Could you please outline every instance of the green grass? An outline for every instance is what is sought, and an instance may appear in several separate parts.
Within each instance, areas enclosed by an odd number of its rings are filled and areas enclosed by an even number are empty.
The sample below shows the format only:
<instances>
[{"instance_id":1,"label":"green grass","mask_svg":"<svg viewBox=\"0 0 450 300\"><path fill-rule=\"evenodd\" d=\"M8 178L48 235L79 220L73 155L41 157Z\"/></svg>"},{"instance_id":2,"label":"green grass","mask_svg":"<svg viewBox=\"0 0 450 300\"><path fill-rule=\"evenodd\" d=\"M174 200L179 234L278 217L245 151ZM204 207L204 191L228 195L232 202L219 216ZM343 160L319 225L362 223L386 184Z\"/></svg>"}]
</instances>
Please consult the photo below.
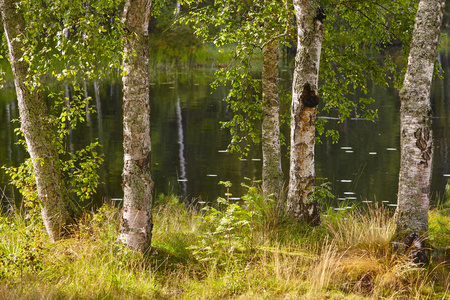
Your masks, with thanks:
<instances>
[{"instance_id":1,"label":"green grass","mask_svg":"<svg viewBox=\"0 0 450 300\"><path fill-rule=\"evenodd\" d=\"M54 244L49 243L40 220L18 213L0 218L0 299L446 299L450 298L450 272L446 263L436 261L425 267L416 265L407 257L392 253L390 245L394 230L391 212L377 207L364 211L355 209L342 212L328 211L320 227L312 228L283 219L273 220L277 215L270 211L272 205L252 189L245 203L232 209L226 205L214 214L206 211L188 210L173 196L159 197L154 209L153 248L147 253L134 253L117 241L120 224L120 211L111 204L106 204L94 213L86 213L71 230L71 235ZM430 225L430 245L439 244L444 232L441 226L437 231ZM449 217L437 212L430 213L430 224L450 222ZM255 214L244 214L252 208Z\"/></svg>"}]
</instances>

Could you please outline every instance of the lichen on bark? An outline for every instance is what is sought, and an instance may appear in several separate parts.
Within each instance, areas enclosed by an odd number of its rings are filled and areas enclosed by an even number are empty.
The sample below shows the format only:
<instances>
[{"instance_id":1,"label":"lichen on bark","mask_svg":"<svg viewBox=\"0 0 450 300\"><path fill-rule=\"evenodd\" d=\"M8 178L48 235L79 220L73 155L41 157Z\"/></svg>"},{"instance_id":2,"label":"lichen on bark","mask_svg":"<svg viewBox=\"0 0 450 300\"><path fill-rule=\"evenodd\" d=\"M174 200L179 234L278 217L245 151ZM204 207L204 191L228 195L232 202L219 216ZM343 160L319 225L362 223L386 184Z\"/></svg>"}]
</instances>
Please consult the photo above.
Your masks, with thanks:
<instances>
[{"instance_id":1,"label":"lichen on bark","mask_svg":"<svg viewBox=\"0 0 450 300\"><path fill-rule=\"evenodd\" d=\"M274 42L265 46L263 50L262 88L262 97L263 101L262 116L262 148L263 158L262 181L263 192L266 197L272 194L275 199L280 195L283 183L283 174L281 166L281 152L280 139L279 116L278 85L278 42Z\"/></svg>"},{"instance_id":2,"label":"lichen on bark","mask_svg":"<svg viewBox=\"0 0 450 300\"><path fill-rule=\"evenodd\" d=\"M24 17L18 9L18 0L1 0L0 7L3 24L9 51L9 59L12 68L18 103L22 131L26 142L28 152L33 163L33 170L35 177L38 197L42 202L43 207L41 211L44 223L51 241L59 240L63 227L72 220L68 210L70 206L68 194L62 179L62 172L58 162L58 153L56 145L53 141L55 139L53 131L48 122L48 116L46 104L38 89L31 90L27 85L29 64L23 57L26 46L21 38L25 32L26 26Z\"/></svg>"},{"instance_id":3,"label":"lichen on bark","mask_svg":"<svg viewBox=\"0 0 450 300\"><path fill-rule=\"evenodd\" d=\"M405 79L400 95L401 103L401 157L399 177L398 204L395 217L397 226L395 240L397 248L403 251L410 250L416 259L422 262L426 262L426 246L425 241L428 230L428 211L430 199L430 190L433 156L433 137L431 127L432 121L431 117L432 113L430 99L430 91L440 32L444 4L444 0L421 0L418 6Z\"/></svg>"},{"instance_id":4,"label":"lichen on bark","mask_svg":"<svg viewBox=\"0 0 450 300\"><path fill-rule=\"evenodd\" d=\"M129 0L125 3L122 21L126 27L123 70L123 113L124 139L123 143L124 151L123 186L124 194L124 206L122 215L121 238L130 248L139 251L144 251L150 247L151 243L152 219L152 198L153 184L150 171L151 159L149 84L149 52L148 29L152 2L145 0L133 1Z\"/></svg>"},{"instance_id":5,"label":"lichen on bark","mask_svg":"<svg viewBox=\"0 0 450 300\"><path fill-rule=\"evenodd\" d=\"M290 176L289 187L287 202L287 213L297 220L302 220L314 225L320 223L320 215L317 203L309 201L309 197L313 190L315 183L314 153L315 135L316 106L305 106L301 100L301 96L305 86L309 86L310 90L317 96L320 56L323 37L322 23L323 19L316 18L318 10L318 2L309 0L305 1L297 0L294 3L297 26L297 52L295 60L291 112Z\"/></svg>"}]
</instances>

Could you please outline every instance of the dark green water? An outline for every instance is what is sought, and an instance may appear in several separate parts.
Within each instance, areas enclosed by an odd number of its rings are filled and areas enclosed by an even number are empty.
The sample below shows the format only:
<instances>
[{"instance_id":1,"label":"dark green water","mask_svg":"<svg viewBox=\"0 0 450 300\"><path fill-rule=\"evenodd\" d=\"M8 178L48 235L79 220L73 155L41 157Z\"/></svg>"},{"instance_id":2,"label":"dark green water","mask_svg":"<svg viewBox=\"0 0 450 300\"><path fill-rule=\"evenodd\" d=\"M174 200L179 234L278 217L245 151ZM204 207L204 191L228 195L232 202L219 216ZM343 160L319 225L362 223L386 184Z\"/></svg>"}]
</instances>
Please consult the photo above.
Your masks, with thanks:
<instances>
[{"instance_id":1,"label":"dark green water","mask_svg":"<svg viewBox=\"0 0 450 300\"><path fill-rule=\"evenodd\" d=\"M257 146L245 160L225 151L229 140L228 132L220 128L219 121L230 120L231 114L223 100L226 95L226 88L210 89L214 70L197 70L184 73L180 72L156 73L151 76L152 174L157 193L171 193L182 195L188 201L213 201L226 191L217 182L229 180L233 183L232 192L235 197L241 196L244 191L239 184L245 181L244 176L258 181L261 176L261 151ZM340 124L331 119L328 126L340 130L341 138L337 144L332 144L330 139L324 139L322 144L316 146L316 172L318 178L327 178L332 184L333 193L338 197L334 204L345 199L352 202L372 201L395 205L398 181L399 159L399 102L394 89L382 89L374 87L371 94L377 101L373 108L378 108L380 118L375 122L351 119ZM100 171L102 184L94 201L99 203L105 198L121 198L122 147L121 80L115 80L87 83L86 90L98 112L90 116L90 121L72 135L73 148L80 147L98 138L105 156L105 162ZM450 167L448 159L450 132L449 110L450 94L450 54L441 52L439 58L445 71L442 79L436 78L433 84L432 100L434 115L435 156L432 189L433 199L443 193ZM13 132L16 125L10 121L19 116L13 87L9 83L0 93L0 134L2 141L0 148L0 165L17 165L26 157L26 153L16 144L17 138ZM0 186L3 192L2 202L14 198L18 202L21 198L8 184L8 179L3 170L0 174ZM283 69L281 73L285 83L290 81L292 70ZM286 155L283 162L284 172L288 174L288 160ZM64 89L63 85L54 89ZM288 154L284 146L283 153Z\"/></svg>"}]
</instances>

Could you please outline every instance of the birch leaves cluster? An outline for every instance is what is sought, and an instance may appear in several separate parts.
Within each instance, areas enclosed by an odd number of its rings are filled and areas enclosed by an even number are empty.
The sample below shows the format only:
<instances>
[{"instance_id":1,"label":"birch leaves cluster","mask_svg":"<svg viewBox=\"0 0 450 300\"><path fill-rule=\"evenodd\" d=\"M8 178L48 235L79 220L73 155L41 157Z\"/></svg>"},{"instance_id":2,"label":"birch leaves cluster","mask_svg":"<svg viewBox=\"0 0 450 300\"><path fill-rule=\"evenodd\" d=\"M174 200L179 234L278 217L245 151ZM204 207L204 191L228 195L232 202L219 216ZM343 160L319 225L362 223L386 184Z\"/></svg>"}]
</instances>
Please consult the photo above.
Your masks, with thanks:
<instances>
[{"instance_id":1,"label":"birch leaves cluster","mask_svg":"<svg viewBox=\"0 0 450 300\"><path fill-rule=\"evenodd\" d=\"M103 75L105 69L98 67L106 61L119 62L117 55L121 53L115 48L121 45L121 40L114 37L122 31L114 29L114 24L120 24L113 14L120 2L110 1L103 1L92 3L84 1L27 1L6 0L0 2L0 7L9 50L8 57L12 67L19 105L21 128L32 163L25 163L22 167L9 169L9 173L15 178L14 183L22 190L26 190L25 201L36 201L35 205L42 206L42 217L51 240L58 240L66 227L80 212L79 202L91 198L98 184L97 170L103 159L97 148L99 143L93 142L82 149L72 149L68 144L68 137L78 124L85 121L85 114L90 112L88 101L80 89L80 83L84 80ZM69 93L50 93L46 84L51 78L64 83ZM34 178L36 185L26 185L30 181L27 176ZM50 114L44 96L48 98L52 109ZM109 48L103 45L110 44Z\"/></svg>"}]
</instances>

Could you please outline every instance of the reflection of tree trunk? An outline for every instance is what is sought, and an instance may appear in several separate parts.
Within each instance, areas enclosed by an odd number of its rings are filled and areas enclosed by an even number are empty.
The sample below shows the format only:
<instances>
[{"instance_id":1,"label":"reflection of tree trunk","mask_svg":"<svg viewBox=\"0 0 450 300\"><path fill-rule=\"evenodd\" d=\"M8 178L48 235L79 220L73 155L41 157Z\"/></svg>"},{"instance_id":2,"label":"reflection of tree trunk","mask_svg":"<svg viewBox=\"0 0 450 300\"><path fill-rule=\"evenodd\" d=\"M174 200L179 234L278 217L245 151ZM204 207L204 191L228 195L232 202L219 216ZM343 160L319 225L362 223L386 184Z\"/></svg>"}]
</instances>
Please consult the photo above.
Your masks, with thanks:
<instances>
[{"instance_id":1,"label":"reflection of tree trunk","mask_svg":"<svg viewBox=\"0 0 450 300\"><path fill-rule=\"evenodd\" d=\"M8 151L7 149L8 157L8 161L11 161L12 159L12 147L11 128L11 105L9 102L6 106L7 116L7 143Z\"/></svg>"},{"instance_id":2,"label":"reflection of tree trunk","mask_svg":"<svg viewBox=\"0 0 450 300\"><path fill-rule=\"evenodd\" d=\"M96 109L99 119L102 119L102 111L100 95L99 84L97 80L94 80L94 95L96 103Z\"/></svg>"},{"instance_id":3,"label":"reflection of tree trunk","mask_svg":"<svg viewBox=\"0 0 450 300\"><path fill-rule=\"evenodd\" d=\"M22 155L22 150L17 144L18 140L19 142L19 138L16 134L12 134L13 146L15 150L16 151L12 152L16 154L15 160L16 158L16 161L21 161L23 160ZM10 113L11 111L11 120L18 119L16 118L20 117L17 113L16 101L12 101L10 104L11 108Z\"/></svg>"},{"instance_id":4,"label":"reflection of tree trunk","mask_svg":"<svg viewBox=\"0 0 450 300\"><path fill-rule=\"evenodd\" d=\"M9 59L13 72L21 122L21 129L25 138L28 152L33 163L33 169L35 176L38 196L43 205L42 217L51 241L59 240L62 228L70 218L67 209L69 201L67 193L63 183L56 145L51 142L55 138L52 129L47 121L48 114L45 102L38 89L32 92L26 87L28 67L26 60L22 60L23 52L26 47L18 37L25 32L25 19L16 10L19 1L11 0L1 0L0 6L5 33L9 49Z\"/></svg>"},{"instance_id":5,"label":"reflection of tree trunk","mask_svg":"<svg viewBox=\"0 0 450 300\"><path fill-rule=\"evenodd\" d=\"M101 102L100 93L99 89L100 89L98 81L94 78L94 91L95 109L97 116L98 138L100 145L105 145L105 141L103 127L102 107ZM106 182L103 184L104 190L105 195L110 195L108 187L109 185L106 179L106 175L107 173L105 164L102 164L100 168L101 168L101 172L100 173L101 179L103 178L104 179L100 181ZM110 98L113 99L113 97Z\"/></svg>"},{"instance_id":6,"label":"reflection of tree trunk","mask_svg":"<svg viewBox=\"0 0 450 300\"><path fill-rule=\"evenodd\" d=\"M176 9L175 14L178 15L180 13L181 5L179 1L176 1Z\"/></svg>"},{"instance_id":7,"label":"reflection of tree trunk","mask_svg":"<svg viewBox=\"0 0 450 300\"><path fill-rule=\"evenodd\" d=\"M315 1L294 0L294 6L298 29L297 52L295 60L291 113L290 176L287 204L287 212L297 220L301 219L309 223L316 224L320 223L320 217L317 203L309 201L308 196L314 191L310 190L315 184L314 153L316 106L318 102L317 91L320 56L323 37L321 18L316 18L316 14L320 13Z\"/></svg>"},{"instance_id":8,"label":"reflection of tree trunk","mask_svg":"<svg viewBox=\"0 0 450 300\"><path fill-rule=\"evenodd\" d=\"M91 118L89 108L89 96L88 92L87 83L88 82L84 81L84 94L86 101L85 111L86 117L87 126L90 127L91 123Z\"/></svg>"},{"instance_id":9,"label":"reflection of tree trunk","mask_svg":"<svg viewBox=\"0 0 450 300\"><path fill-rule=\"evenodd\" d=\"M262 83L263 110L262 113L262 153L263 157L262 184L264 195L267 196L273 193L275 200L280 195L283 182L283 174L281 166L281 152L280 139L279 116L278 87L278 42L274 42L264 47L263 52Z\"/></svg>"},{"instance_id":10,"label":"reflection of tree trunk","mask_svg":"<svg viewBox=\"0 0 450 300\"><path fill-rule=\"evenodd\" d=\"M180 174L179 178L183 180L179 183L181 183L182 191L183 196L186 197L187 193L187 185L185 180L186 178L186 169L185 167L186 163L184 155L184 136L182 120L182 116L180 102L180 98L178 97L177 101L176 112L177 116L178 134L179 153L180 167Z\"/></svg>"},{"instance_id":11,"label":"reflection of tree trunk","mask_svg":"<svg viewBox=\"0 0 450 300\"><path fill-rule=\"evenodd\" d=\"M151 1L145 0L127 0L124 7L123 22L127 31L123 63L124 74L122 78L123 82L123 108L124 158L123 179L124 201L121 229L122 237L130 248L143 251L149 247L151 243L152 219L151 211L152 205L152 194L153 184L150 171L151 161L150 118L149 91L149 51L148 28L151 10Z\"/></svg>"},{"instance_id":12,"label":"reflection of tree trunk","mask_svg":"<svg viewBox=\"0 0 450 300\"><path fill-rule=\"evenodd\" d=\"M422 262L426 261L423 240L426 236L428 231L428 214L433 155L433 139L431 125L432 121L431 117L432 113L430 99L430 91L440 32L440 27L442 20L444 0L421 0L418 7L406 74L400 95L401 101L401 161L399 177L398 204L396 213L397 237L400 247L404 249L412 247L417 259Z\"/></svg>"},{"instance_id":13,"label":"reflection of tree trunk","mask_svg":"<svg viewBox=\"0 0 450 300\"><path fill-rule=\"evenodd\" d=\"M96 106L96 110L98 118L98 127L100 143L103 143L104 139L103 130L103 123L102 110L100 94L99 88L99 84L97 80L94 80L94 94Z\"/></svg>"},{"instance_id":14,"label":"reflection of tree trunk","mask_svg":"<svg viewBox=\"0 0 450 300\"><path fill-rule=\"evenodd\" d=\"M74 149L73 134L73 130L71 124L70 126L70 121L68 118L67 123L67 128L69 128L69 134L68 138L69 150L73 154L75 150ZM70 108L71 104L71 97L70 88L68 84L65 84L65 102L67 107Z\"/></svg>"}]
</instances>

